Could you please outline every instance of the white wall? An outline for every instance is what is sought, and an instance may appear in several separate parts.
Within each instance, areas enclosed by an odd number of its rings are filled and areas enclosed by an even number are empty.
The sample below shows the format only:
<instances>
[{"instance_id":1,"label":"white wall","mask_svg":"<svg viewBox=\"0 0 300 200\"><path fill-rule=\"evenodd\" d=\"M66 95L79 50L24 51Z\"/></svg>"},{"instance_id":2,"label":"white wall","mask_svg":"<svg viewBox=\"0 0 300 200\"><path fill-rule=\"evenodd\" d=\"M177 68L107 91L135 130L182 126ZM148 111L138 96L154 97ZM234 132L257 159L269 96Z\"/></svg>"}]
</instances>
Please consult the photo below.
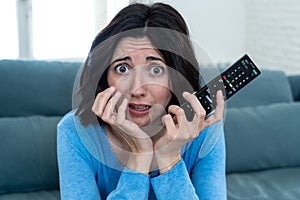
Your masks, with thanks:
<instances>
[{"instance_id":1,"label":"white wall","mask_svg":"<svg viewBox=\"0 0 300 200\"><path fill-rule=\"evenodd\" d=\"M246 52L251 56L257 65L261 68L279 69L284 71L289 74L294 73L300 74L300 0L294 0L225 0L161 0L170 4L180 11L188 23L193 39L206 50L209 56L216 62L233 62L239 57ZM140 0L140 2L157 2L160 0Z\"/></svg>"},{"instance_id":2,"label":"white wall","mask_svg":"<svg viewBox=\"0 0 300 200\"><path fill-rule=\"evenodd\" d=\"M245 11L244 0L185 0L155 0L151 1L141 0L138 2L164 2L169 4L176 8L183 16L188 24L193 41L205 49L208 55L216 62L233 62L245 52L244 48L245 46Z\"/></svg>"},{"instance_id":3,"label":"white wall","mask_svg":"<svg viewBox=\"0 0 300 200\"><path fill-rule=\"evenodd\" d=\"M246 17L246 41L245 46L248 52L251 54L258 64L265 68L279 69L284 70L287 74L296 73L300 74L300 0L251 0L246 3L247 10Z\"/></svg>"}]
</instances>

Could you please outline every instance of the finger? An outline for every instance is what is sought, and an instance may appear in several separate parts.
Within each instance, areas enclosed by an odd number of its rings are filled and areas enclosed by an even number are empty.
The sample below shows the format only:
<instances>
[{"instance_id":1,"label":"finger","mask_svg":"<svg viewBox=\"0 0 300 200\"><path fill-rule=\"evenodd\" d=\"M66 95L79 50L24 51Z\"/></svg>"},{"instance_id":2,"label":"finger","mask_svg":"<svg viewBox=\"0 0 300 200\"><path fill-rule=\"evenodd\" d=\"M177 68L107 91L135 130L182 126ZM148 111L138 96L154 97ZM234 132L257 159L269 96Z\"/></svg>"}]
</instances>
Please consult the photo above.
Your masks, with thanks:
<instances>
[{"instance_id":1,"label":"finger","mask_svg":"<svg viewBox=\"0 0 300 200\"><path fill-rule=\"evenodd\" d=\"M182 123L183 119L186 119L185 114L183 109L176 105L172 105L168 107L168 113L171 114L175 115L176 120L179 126ZM174 124L173 118L172 121Z\"/></svg>"},{"instance_id":2,"label":"finger","mask_svg":"<svg viewBox=\"0 0 300 200\"><path fill-rule=\"evenodd\" d=\"M107 122L113 123L116 119L115 117L116 113L115 111L116 107L117 104L121 96L121 93L117 91L110 99L107 103L103 113L101 117L102 119L103 120Z\"/></svg>"},{"instance_id":3,"label":"finger","mask_svg":"<svg viewBox=\"0 0 300 200\"><path fill-rule=\"evenodd\" d=\"M128 100L125 98L124 98L121 104L118 109L117 118L117 122L120 124L124 123L124 122L126 118L126 111L128 103Z\"/></svg>"},{"instance_id":4,"label":"finger","mask_svg":"<svg viewBox=\"0 0 300 200\"><path fill-rule=\"evenodd\" d=\"M216 98L217 104L214 115L216 120L218 121L222 120L224 111L224 107L225 103L222 93L221 89L220 91L219 89L217 92Z\"/></svg>"},{"instance_id":5,"label":"finger","mask_svg":"<svg viewBox=\"0 0 300 200\"><path fill-rule=\"evenodd\" d=\"M205 110L199 101L197 97L193 94L186 92L185 93L184 91L183 96L189 103L192 107L194 111L195 115L192 121L195 122L199 123L200 120L204 120L206 115L206 111Z\"/></svg>"},{"instance_id":6,"label":"finger","mask_svg":"<svg viewBox=\"0 0 300 200\"><path fill-rule=\"evenodd\" d=\"M114 87L110 87L103 91L98 94L95 99L94 103L92 107L92 111L98 116L100 117L102 114L105 108L108 101L111 97L115 91L115 89Z\"/></svg>"},{"instance_id":7,"label":"finger","mask_svg":"<svg viewBox=\"0 0 300 200\"><path fill-rule=\"evenodd\" d=\"M163 137L166 137L169 141L170 139L170 141L174 139L175 136L174 135L170 135L171 133L175 133L176 132L175 129L176 131L176 126L171 115L169 114L165 115L162 119L162 120L165 125L167 132L166 130L166 135Z\"/></svg>"},{"instance_id":8,"label":"finger","mask_svg":"<svg viewBox=\"0 0 300 200\"><path fill-rule=\"evenodd\" d=\"M217 103L214 114L208 117L206 120L209 126L210 125L211 125L221 120L222 120L224 111L224 107L225 103L222 93L222 91L220 90L217 91L216 99Z\"/></svg>"}]
</instances>

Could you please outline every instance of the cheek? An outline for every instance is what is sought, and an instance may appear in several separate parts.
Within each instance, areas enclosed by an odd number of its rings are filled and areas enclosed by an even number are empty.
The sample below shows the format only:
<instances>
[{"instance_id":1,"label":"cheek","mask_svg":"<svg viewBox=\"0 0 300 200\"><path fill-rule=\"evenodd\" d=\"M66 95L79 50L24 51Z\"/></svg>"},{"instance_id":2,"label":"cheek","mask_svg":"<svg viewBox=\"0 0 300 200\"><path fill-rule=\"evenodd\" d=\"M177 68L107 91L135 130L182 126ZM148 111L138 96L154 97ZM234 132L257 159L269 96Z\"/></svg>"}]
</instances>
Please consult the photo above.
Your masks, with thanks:
<instances>
[{"instance_id":1,"label":"cheek","mask_svg":"<svg viewBox=\"0 0 300 200\"><path fill-rule=\"evenodd\" d=\"M107 81L109 86L111 86L116 87L117 85L118 80L115 78L109 75L108 76Z\"/></svg>"},{"instance_id":2,"label":"cheek","mask_svg":"<svg viewBox=\"0 0 300 200\"><path fill-rule=\"evenodd\" d=\"M153 87L152 89L152 93L155 99L156 103L158 103L164 106L165 108L169 102L171 98L171 93L169 88L160 86L156 86L158 87Z\"/></svg>"},{"instance_id":3,"label":"cheek","mask_svg":"<svg viewBox=\"0 0 300 200\"><path fill-rule=\"evenodd\" d=\"M114 87L119 91L120 88L119 88L121 84L118 82L120 82L120 78L113 73L111 69L108 71L107 78L108 85L111 87L112 86Z\"/></svg>"},{"instance_id":4,"label":"cheek","mask_svg":"<svg viewBox=\"0 0 300 200\"><path fill-rule=\"evenodd\" d=\"M109 87L110 86L111 86L115 87L117 91L121 92L122 95L123 93L123 95L127 93L128 93L128 83L126 83L126 81L121 79L118 77L116 77L108 75L108 79L107 79Z\"/></svg>"}]
</instances>

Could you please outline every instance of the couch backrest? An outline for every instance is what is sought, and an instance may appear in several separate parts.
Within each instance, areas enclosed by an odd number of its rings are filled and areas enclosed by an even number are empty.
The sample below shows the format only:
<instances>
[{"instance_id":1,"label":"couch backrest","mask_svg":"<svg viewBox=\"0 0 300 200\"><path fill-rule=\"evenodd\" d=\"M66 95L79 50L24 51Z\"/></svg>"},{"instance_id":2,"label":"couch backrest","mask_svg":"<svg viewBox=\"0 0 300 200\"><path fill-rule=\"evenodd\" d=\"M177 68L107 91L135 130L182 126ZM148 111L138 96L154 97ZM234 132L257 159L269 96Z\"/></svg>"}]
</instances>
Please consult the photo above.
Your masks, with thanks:
<instances>
[{"instance_id":1,"label":"couch backrest","mask_svg":"<svg viewBox=\"0 0 300 200\"><path fill-rule=\"evenodd\" d=\"M283 71L275 70L261 70L262 74L246 86L234 96L226 103L227 108L249 107L251 106L266 105L274 103L291 102L293 101L293 96L290 85L288 79L286 75Z\"/></svg>"},{"instance_id":2,"label":"couch backrest","mask_svg":"<svg viewBox=\"0 0 300 200\"><path fill-rule=\"evenodd\" d=\"M72 91L74 79L81 63L54 62L38 61L16 60L2 60L0 63L1 99L0 110L0 116L28 116L33 115L60 116L70 110L72 103Z\"/></svg>"},{"instance_id":3,"label":"couch backrest","mask_svg":"<svg viewBox=\"0 0 300 200\"><path fill-rule=\"evenodd\" d=\"M77 71L81 65L80 63L60 62L33 61L27 60L0 60L0 138L0 158L1 162L0 169L0 193L11 192L20 192L37 190L42 189L58 189L58 175L56 149L56 126L61 117L72 108L72 95L73 85Z\"/></svg>"},{"instance_id":4,"label":"couch backrest","mask_svg":"<svg viewBox=\"0 0 300 200\"><path fill-rule=\"evenodd\" d=\"M300 74L296 75L291 75L288 77L289 81L292 91L294 99L294 101L300 101L300 86L299 88L300 84Z\"/></svg>"},{"instance_id":5,"label":"couch backrest","mask_svg":"<svg viewBox=\"0 0 300 200\"><path fill-rule=\"evenodd\" d=\"M262 75L253 82L238 94L228 101L225 118L225 134L227 153L227 173L236 172L243 172L254 171L273 168L300 166L300 156L299 152L300 136L300 102L295 102L288 77L281 71L262 70Z\"/></svg>"}]
</instances>

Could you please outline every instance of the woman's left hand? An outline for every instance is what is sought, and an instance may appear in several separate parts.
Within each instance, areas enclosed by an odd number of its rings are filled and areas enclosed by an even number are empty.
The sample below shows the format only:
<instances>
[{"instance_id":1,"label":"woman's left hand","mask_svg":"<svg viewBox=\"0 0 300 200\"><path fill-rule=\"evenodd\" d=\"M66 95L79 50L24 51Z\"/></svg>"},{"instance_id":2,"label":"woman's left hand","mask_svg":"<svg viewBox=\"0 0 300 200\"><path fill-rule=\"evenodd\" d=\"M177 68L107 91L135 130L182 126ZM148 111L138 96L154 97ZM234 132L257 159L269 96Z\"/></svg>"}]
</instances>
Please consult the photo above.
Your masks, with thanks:
<instances>
[{"instance_id":1,"label":"woman's left hand","mask_svg":"<svg viewBox=\"0 0 300 200\"><path fill-rule=\"evenodd\" d=\"M199 133L207 127L223 119L224 104L224 100L221 91L218 91L216 101L217 99L217 105L214 114L206 118L206 111L198 100L196 96L190 93L186 92L183 93L183 97L189 102L193 109L195 113L194 117L192 121L188 121L186 117L185 113L183 109L176 105L171 105L168 109L169 114L166 115L162 118L166 128L164 135L154 144L154 151L156 160L161 173L165 173L175 166L177 162L181 160L180 150L183 145L199 136Z\"/></svg>"}]
</instances>

